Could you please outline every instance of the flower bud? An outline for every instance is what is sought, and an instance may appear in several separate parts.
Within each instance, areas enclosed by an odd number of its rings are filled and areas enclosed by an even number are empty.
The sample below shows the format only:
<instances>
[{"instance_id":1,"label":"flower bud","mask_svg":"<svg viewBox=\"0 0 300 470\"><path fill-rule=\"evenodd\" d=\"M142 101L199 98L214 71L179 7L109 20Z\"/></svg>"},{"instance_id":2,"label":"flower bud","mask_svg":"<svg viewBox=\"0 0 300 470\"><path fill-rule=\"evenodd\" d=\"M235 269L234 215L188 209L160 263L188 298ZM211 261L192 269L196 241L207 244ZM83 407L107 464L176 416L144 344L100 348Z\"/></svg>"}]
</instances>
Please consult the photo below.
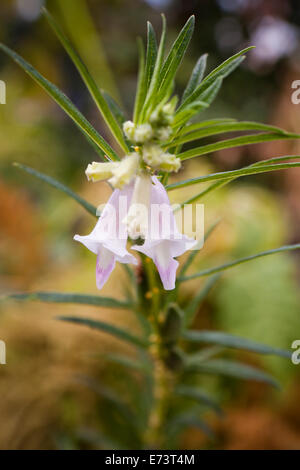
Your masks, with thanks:
<instances>
[{"instance_id":1,"label":"flower bud","mask_svg":"<svg viewBox=\"0 0 300 470\"><path fill-rule=\"evenodd\" d=\"M173 154L168 153L164 153L163 155L164 157L162 161L159 166L160 169L164 171L171 172L178 172L178 171L181 167L181 160Z\"/></svg>"},{"instance_id":2,"label":"flower bud","mask_svg":"<svg viewBox=\"0 0 300 470\"><path fill-rule=\"evenodd\" d=\"M104 180L110 178L113 174L113 170L118 166L118 162L92 162L92 164L89 164L85 172L87 176L88 180L92 180L94 182Z\"/></svg>"},{"instance_id":3,"label":"flower bud","mask_svg":"<svg viewBox=\"0 0 300 470\"><path fill-rule=\"evenodd\" d=\"M134 140L135 125L134 124L132 121L127 121L123 123L123 130L127 138L132 141Z\"/></svg>"},{"instance_id":4,"label":"flower bud","mask_svg":"<svg viewBox=\"0 0 300 470\"><path fill-rule=\"evenodd\" d=\"M126 157L114 167L112 172L112 176L109 180L113 187L120 189L125 185L129 184L130 182L137 172L138 169L140 156L136 153L132 153Z\"/></svg>"},{"instance_id":5,"label":"flower bud","mask_svg":"<svg viewBox=\"0 0 300 470\"><path fill-rule=\"evenodd\" d=\"M144 124L137 126L134 133L134 139L135 143L140 144L142 144L149 141L153 136L153 132L152 128L150 124Z\"/></svg>"},{"instance_id":6,"label":"flower bud","mask_svg":"<svg viewBox=\"0 0 300 470\"><path fill-rule=\"evenodd\" d=\"M166 127L161 127L157 129L155 134L156 134L157 139L164 142L168 140L170 137L172 132L172 128L169 126L164 126Z\"/></svg>"},{"instance_id":7,"label":"flower bud","mask_svg":"<svg viewBox=\"0 0 300 470\"><path fill-rule=\"evenodd\" d=\"M153 144L146 144L143 149L143 158L146 163L150 166L156 168L169 172L175 171L176 172L181 168L181 162L179 158L172 154L163 152L160 146Z\"/></svg>"},{"instance_id":8,"label":"flower bud","mask_svg":"<svg viewBox=\"0 0 300 470\"><path fill-rule=\"evenodd\" d=\"M143 158L144 160L149 166L156 167L161 163L163 151L159 145L155 144L145 144L143 148Z\"/></svg>"}]
</instances>

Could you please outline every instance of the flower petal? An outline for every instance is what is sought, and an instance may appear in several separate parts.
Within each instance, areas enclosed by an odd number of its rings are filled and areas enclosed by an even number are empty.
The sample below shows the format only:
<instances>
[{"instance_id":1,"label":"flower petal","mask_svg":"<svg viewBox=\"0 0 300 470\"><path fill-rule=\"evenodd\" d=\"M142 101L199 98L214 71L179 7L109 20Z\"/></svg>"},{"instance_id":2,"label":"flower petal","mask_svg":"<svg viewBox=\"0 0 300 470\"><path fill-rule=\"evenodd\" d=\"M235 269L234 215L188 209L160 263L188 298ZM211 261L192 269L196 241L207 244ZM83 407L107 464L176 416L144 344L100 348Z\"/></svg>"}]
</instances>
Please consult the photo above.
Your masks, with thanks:
<instances>
[{"instance_id":1,"label":"flower petal","mask_svg":"<svg viewBox=\"0 0 300 470\"><path fill-rule=\"evenodd\" d=\"M174 258L182 254L198 242L180 233L178 230L173 212L166 190L156 177L152 177L153 184L151 188L150 208L149 223L150 229L143 245L135 245L131 248L142 253L151 258L157 267L163 285L166 290L171 290L175 288L176 276L176 271L179 264ZM155 211L157 205L158 212Z\"/></svg>"},{"instance_id":2,"label":"flower petal","mask_svg":"<svg viewBox=\"0 0 300 470\"><path fill-rule=\"evenodd\" d=\"M115 266L116 258L112 252L103 247L99 251L97 258L96 267L96 284L99 291L104 285L108 279Z\"/></svg>"},{"instance_id":3,"label":"flower petal","mask_svg":"<svg viewBox=\"0 0 300 470\"><path fill-rule=\"evenodd\" d=\"M115 190L108 201L96 225L90 234L86 236L75 235L74 240L78 241L85 245L88 249L97 255L96 276L97 287L101 290L115 266L116 261L123 263L128 263L137 264L136 258L126 250L127 238L126 228L122 221L123 217L122 203L126 202L124 208L125 214L128 207L132 196L133 188L131 184L120 190ZM120 200L124 197L124 201Z\"/></svg>"}]
</instances>

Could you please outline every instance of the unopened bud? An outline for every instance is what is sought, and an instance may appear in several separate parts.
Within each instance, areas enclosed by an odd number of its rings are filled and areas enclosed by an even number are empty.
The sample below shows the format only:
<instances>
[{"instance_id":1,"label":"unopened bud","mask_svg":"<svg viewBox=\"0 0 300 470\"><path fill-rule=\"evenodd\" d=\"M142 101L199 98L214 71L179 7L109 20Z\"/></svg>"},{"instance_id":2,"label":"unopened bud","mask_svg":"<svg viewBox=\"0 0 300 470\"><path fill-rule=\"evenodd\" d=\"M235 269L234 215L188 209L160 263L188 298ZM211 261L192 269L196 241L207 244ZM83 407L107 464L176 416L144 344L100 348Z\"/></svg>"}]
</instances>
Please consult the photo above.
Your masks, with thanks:
<instances>
[{"instance_id":1,"label":"unopened bud","mask_svg":"<svg viewBox=\"0 0 300 470\"><path fill-rule=\"evenodd\" d=\"M104 180L110 178L113 174L114 169L118 166L118 162L92 162L92 163L88 165L86 170L85 172L88 179L88 180L92 180L94 182Z\"/></svg>"},{"instance_id":2,"label":"unopened bud","mask_svg":"<svg viewBox=\"0 0 300 470\"><path fill-rule=\"evenodd\" d=\"M130 183L130 182L137 172L139 164L139 155L136 153L132 153L124 158L121 162L117 163L112 172L112 176L109 180L113 187L120 189L125 185Z\"/></svg>"},{"instance_id":3,"label":"unopened bud","mask_svg":"<svg viewBox=\"0 0 300 470\"><path fill-rule=\"evenodd\" d=\"M134 136L135 126L133 122L131 121L127 121L123 123L123 130L127 138L132 141L134 140Z\"/></svg>"},{"instance_id":4,"label":"unopened bud","mask_svg":"<svg viewBox=\"0 0 300 470\"><path fill-rule=\"evenodd\" d=\"M139 144L142 144L149 141L153 136L153 130L150 124L142 124L138 126L137 126L134 133L134 141Z\"/></svg>"}]
</instances>

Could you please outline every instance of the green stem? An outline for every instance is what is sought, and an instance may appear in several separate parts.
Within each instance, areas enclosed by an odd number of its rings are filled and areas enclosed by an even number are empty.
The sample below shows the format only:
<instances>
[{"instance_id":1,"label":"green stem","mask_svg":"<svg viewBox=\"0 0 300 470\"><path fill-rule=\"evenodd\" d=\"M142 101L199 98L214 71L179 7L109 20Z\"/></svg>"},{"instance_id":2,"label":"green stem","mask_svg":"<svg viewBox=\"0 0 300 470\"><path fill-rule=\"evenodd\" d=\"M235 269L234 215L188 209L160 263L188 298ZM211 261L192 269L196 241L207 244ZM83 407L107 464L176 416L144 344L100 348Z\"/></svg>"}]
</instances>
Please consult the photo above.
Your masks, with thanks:
<instances>
[{"instance_id":1,"label":"green stem","mask_svg":"<svg viewBox=\"0 0 300 470\"><path fill-rule=\"evenodd\" d=\"M153 359L154 369L153 375L154 387L153 393L154 397L154 403L150 414L147 428L144 439L146 448L151 449L160 449L164 448L165 434L164 430L171 396L174 385L174 380L173 373L168 369L166 367L163 360L163 352L161 349L159 336L157 336L157 342L150 347L150 353Z\"/></svg>"}]
</instances>

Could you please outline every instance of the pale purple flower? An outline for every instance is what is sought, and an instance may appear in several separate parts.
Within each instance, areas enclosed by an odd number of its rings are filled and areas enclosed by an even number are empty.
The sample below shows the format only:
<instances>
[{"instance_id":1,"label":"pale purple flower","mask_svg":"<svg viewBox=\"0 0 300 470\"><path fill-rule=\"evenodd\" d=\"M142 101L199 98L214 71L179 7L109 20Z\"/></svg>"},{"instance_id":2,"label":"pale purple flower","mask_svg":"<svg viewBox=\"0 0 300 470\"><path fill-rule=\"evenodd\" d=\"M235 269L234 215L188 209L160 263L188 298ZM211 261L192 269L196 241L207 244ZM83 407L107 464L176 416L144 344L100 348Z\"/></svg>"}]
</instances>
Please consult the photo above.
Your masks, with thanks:
<instances>
[{"instance_id":1,"label":"pale purple flower","mask_svg":"<svg viewBox=\"0 0 300 470\"><path fill-rule=\"evenodd\" d=\"M78 241L85 245L88 249L97 255L96 272L96 282L98 289L101 289L108 279L115 266L116 262L137 264L137 259L126 250L127 237L128 237L125 224L123 223L119 213L120 207L120 199L121 195L129 203L131 199L133 190L133 185L129 184L121 190L117 189L114 190L103 211L96 225L90 234L86 236L75 235L74 240Z\"/></svg>"},{"instance_id":2,"label":"pale purple flower","mask_svg":"<svg viewBox=\"0 0 300 470\"><path fill-rule=\"evenodd\" d=\"M179 262L173 258L181 255L186 251L192 248L196 243L196 241L180 233L178 230L173 212L166 190L156 177L152 177L153 184L151 185L150 202L150 209L148 219L149 222L148 231L143 245L134 245L131 249L141 252L153 260L158 270L164 289L171 290L175 288L176 272Z\"/></svg>"}]
</instances>

